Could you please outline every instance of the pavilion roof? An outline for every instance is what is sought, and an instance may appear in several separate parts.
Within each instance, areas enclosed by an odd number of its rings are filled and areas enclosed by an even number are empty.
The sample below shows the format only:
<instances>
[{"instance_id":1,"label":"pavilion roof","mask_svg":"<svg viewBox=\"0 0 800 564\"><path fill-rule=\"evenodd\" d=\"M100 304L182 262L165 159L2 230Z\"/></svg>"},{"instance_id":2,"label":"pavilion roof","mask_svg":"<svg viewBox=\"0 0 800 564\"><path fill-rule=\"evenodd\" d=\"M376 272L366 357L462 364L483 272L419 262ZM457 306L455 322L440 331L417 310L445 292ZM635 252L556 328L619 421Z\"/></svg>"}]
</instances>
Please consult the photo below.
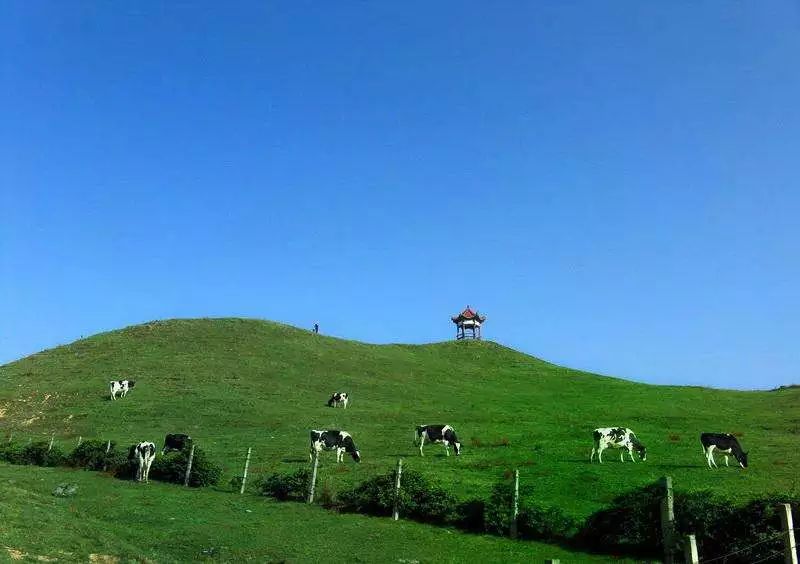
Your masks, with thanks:
<instances>
[{"instance_id":1,"label":"pavilion roof","mask_svg":"<svg viewBox=\"0 0 800 564\"><path fill-rule=\"evenodd\" d=\"M467 305L466 309L456 316L450 317L454 323L458 323L467 320L476 320L481 323L485 322L486 317L473 310Z\"/></svg>"}]
</instances>

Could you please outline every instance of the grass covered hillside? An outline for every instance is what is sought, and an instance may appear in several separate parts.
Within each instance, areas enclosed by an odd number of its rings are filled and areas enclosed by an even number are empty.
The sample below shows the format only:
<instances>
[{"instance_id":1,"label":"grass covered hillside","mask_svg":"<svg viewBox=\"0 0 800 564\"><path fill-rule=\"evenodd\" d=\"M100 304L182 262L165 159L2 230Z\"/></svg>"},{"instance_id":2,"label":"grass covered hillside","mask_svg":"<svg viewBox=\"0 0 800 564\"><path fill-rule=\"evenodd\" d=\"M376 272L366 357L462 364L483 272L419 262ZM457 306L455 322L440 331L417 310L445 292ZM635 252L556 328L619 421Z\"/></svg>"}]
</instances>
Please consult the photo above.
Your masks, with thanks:
<instances>
[{"instance_id":1,"label":"grass covered hillside","mask_svg":"<svg viewBox=\"0 0 800 564\"><path fill-rule=\"evenodd\" d=\"M185 432L225 468L223 483L240 472L247 446L253 447L252 473L291 471L308 464L308 429L336 428L350 431L361 451L362 465L348 459L337 467L333 453L323 453L319 483L333 492L388 470L402 456L407 466L449 485L459 496L488 496L491 487L508 469L519 468L525 494L580 518L606 505L615 495L671 474L677 489L713 489L742 502L761 493L797 491L800 435L800 389L771 392L720 391L696 387L651 386L562 368L490 342L449 342L422 346L365 344L321 336L276 323L238 319L202 319L155 322L101 334L0 367L0 423L7 434L38 439L56 433L56 441L71 449L78 437L112 439L124 444L150 439L160 445L166 432ZM595 426L631 426L648 449L648 462L620 464L617 451L606 451L604 466L587 462ZM707 470L698 437L702 431L735 432L750 455L750 467ZM440 445L430 445L420 459L412 443L414 425L447 422L455 427L465 447L462 456L446 458ZM113 402L108 397L108 380L128 378L137 382L127 398ZM349 391L352 402L347 410L325 407L331 391Z\"/></svg>"}]
</instances>

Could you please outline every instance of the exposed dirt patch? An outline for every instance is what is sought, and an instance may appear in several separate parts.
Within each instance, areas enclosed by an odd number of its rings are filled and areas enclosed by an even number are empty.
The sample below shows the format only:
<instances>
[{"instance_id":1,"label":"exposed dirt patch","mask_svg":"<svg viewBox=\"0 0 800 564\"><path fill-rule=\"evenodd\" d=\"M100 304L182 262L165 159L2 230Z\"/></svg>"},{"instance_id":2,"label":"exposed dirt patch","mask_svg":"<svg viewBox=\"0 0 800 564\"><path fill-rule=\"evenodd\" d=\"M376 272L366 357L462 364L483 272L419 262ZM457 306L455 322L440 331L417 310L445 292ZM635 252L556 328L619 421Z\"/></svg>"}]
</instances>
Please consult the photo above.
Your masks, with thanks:
<instances>
[{"instance_id":1,"label":"exposed dirt patch","mask_svg":"<svg viewBox=\"0 0 800 564\"><path fill-rule=\"evenodd\" d=\"M26 555L26 553L16 549L9 547L5 547L6 551L8 552L9 556L12 560L23 560Z\"/></svg>"},{"instance_id":2,"label":"exposed dirt patch","mask_svg":"<svg viewBox=\"0 0 800 564\"><path fill-rule=\"evenodd\" d=\"M120 562L119 558L111 555L106 555L93 553L89 555L89 559L90 563L105 564L116 564Z\"/></svg>"}]
</instances>

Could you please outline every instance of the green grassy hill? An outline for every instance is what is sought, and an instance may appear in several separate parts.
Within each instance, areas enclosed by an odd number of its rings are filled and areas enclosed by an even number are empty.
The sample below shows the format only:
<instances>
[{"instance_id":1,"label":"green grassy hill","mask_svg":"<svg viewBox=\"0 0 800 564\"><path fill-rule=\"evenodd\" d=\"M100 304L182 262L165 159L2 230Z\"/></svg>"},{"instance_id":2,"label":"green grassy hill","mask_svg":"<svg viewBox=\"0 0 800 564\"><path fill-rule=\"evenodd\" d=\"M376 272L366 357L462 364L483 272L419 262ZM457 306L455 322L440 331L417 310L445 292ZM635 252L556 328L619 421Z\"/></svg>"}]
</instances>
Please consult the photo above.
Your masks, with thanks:
<instances>
[{"instance_id":1,"label":"green grassy hill","mask_svg":"<svg viewBox=\"0 0 800 564\"><path fill-rule=\"evenodd\" d=\"M602 507L616 495L670 474L679 489L711 488L743 501L765 492L797 490L800 435L800 389L765 392L720 391L696 387L651 386L563 368L490 342L448 342L422 346L365 344L326 337L274 323L239 319L202 319L155 322L97 335L0 367L0 425L21 437L44 437L55 431L57 441L70 448L78 436L117 440L124 444L147 439L160 444L166 432L188 432L226 471L225 481L239 473L247 447L253 447L252 471L294 470L306 464L309 428L340 428L352 433L361 451L364 463L335 465L333 453L324 454L320 482L335 491L387 470L402 456L408 466L450 485L461 497L484 496L507 469L520 468L522 483L540 503L556 505L578 518ZM632 427L648 449L647 463L620 463L615 451L607 451L605 465L588 463L593 427L616 425ZM702 431L734 432L750 455L750 469L707 470L698 437ZM427 446L425 458L420 458L411 442L415 424L450 423L464 442L463 456L446 458L440 445ZM109 402L107 381L122 378L136 379L136 386L126 399ZM347 390L353 399L347 411L324 406L331 391Z\"/></svg>"}]
</instances>

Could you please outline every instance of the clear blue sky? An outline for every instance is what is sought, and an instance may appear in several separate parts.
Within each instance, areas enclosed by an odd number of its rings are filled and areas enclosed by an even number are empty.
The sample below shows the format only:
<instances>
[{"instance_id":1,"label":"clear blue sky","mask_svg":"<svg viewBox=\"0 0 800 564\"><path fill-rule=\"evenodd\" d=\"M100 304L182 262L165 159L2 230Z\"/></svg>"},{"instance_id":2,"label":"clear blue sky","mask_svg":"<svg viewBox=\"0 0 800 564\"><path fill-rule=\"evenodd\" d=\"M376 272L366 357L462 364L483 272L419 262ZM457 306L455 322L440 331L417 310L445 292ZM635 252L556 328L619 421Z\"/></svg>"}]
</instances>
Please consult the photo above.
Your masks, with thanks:
<instances>
[{"instance_id":1,"label":"clear blue sky","mask_svg":"<svg viewBox=\"0 0 800 564\"><path fill-rule=\"evenodd\" d=\"M317 320L326 334L374 342L426 342L453 338L452 316L468 304L488 315L484 336L557 363L649 382L763 388L800 381L800 9L796 1L765 2L398 2L6 2L0 12L0 363L93 333L158 318L213 316L256 316L309 327Z\"/></svg>"}]
</instances>

